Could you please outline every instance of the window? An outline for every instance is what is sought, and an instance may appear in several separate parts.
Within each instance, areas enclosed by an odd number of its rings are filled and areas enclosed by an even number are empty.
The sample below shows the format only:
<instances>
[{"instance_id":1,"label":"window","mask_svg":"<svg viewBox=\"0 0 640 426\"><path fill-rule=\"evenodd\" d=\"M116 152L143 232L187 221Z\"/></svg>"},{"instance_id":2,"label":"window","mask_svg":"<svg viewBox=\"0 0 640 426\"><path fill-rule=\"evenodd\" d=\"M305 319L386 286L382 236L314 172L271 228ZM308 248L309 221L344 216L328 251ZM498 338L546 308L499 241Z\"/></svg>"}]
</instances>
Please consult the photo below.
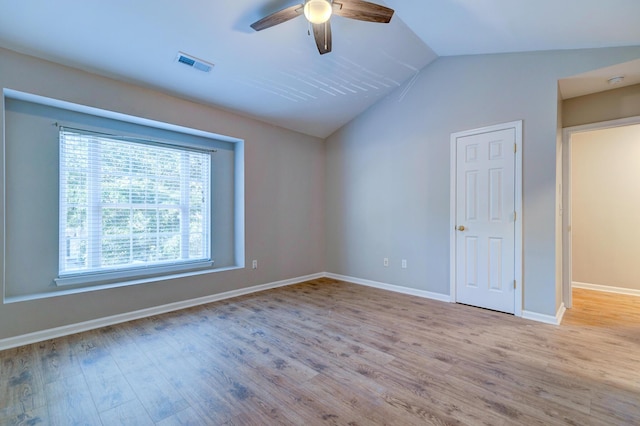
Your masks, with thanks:
<instances>
[{"instance_id":1,"label":"window","mask_svg":"<svg viewBox=\"0 0 640 426\"><path fill-rule=\"evenodd\" d=\"M137 272L152 273L211 264L211 206L210 177L211 151L163 144L155 142L67 128L60 128L60 158L59 273L58 284L73 283L73 277L103 276L124 271L127 277Z\"/></svg>"},{"instance_id":2,"label":"window","mask_svg":"<svg viewBox=\"0 0 640 426\"><path fill-rule=\"evenodd\" d=\"M4 137L0 137L3 151L0 213L4 242L0 264L0 286L4 291L4 302L8 303L136 285L177 285L194 294L194 289L212 285L219 273L245 268L244 140L203 130L44 97L4 88L1 111ZM177 172L177 166L187 162L179 151L189 158L189 175ZM178 121L190 118L178 111L166 110ZM143 251L138 243L147 243L147 250ZM126 183L130 188L119 187L115 184ZM109 166L112 174L104 175ZM188 205L182 201L189 195ZM200 123L206 129L209 123Z\"/></svg>"}]
</instances>

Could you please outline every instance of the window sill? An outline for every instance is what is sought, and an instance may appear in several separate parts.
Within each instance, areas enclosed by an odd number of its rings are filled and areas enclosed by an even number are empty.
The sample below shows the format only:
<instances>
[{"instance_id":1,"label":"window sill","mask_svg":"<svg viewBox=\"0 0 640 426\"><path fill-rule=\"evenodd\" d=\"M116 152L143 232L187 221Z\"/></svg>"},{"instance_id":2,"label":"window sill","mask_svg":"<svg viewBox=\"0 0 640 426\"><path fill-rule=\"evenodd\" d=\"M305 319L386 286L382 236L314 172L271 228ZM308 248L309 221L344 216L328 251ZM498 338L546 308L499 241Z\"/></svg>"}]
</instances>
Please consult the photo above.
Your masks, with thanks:
<instances>
[{"instance_id":1,"label":"window sill","mask_svg":"<svg viewBox=\"0 0 640 426\"><path fill-rule=\"evenodd\" d=\"M23 302L84 293L130 286L134 285L173 280L187 277L244 269L244 266L232 266L220 268L200 270L196 271L187 272L157 276L106 284L93 285L63 290L19 296L9 296L4 298L4 304Z\"/></svg>"},{"instance_id":2,"label":"window sill","mask_svg":"<svg viewBox=\"0 0 640 426\"><path fill-rule=\"evenodd\" d=\"M90 285L98 283L107 283L117 281L155 277L161 278L171 274L194 272L209 269L214 265L214 261L202 261L197 262L167 265L158 265L140 268L134 268L107 272L71 274L54 279L55 286L67 286L83 284Z\"/></svg>"}]
</instances>

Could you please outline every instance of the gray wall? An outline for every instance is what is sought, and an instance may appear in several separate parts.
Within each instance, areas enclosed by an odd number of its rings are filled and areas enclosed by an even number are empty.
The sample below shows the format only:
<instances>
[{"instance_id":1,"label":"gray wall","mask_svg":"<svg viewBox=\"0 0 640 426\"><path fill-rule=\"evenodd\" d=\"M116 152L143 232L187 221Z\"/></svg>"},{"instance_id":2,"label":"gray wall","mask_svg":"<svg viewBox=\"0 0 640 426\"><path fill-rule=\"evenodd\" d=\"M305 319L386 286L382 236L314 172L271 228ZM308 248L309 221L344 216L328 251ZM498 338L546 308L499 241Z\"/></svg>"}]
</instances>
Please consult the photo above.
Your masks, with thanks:
<instances>
[{"instance_id":1,"label":"gray wall","mask_svg":"<svg viewBox=\"0 0 640 426\"><path fill-rule=\"evenodd\" d=\"M640 47L627 48L450 57L441 58L422 70L412 87L399 89L327 139L327 186L326 190L327 268L330 272L444 294L449 294L449 146L451 133L514 120L524 120L523 174L524 230L524 310L554 316L559 305L559 285L556 276L556 241L556 164L558 113L558 79L640 57ZM390 267L383 268L383 257L390 257ZM400 261L408 259L408 269L400 269Z\"/></svg>"},{"instance_id":2,"label":"gray wall","mask_svg":"<svg viewBox=\"0 0 640 426\"><path fill-rule=\"evenodd\" d=\"M637 220L640 215L640 168L637 163L640 156L640 124L573 134L571 143L572 251L573 282L640 290L640 270L637 265L640 251L640 229L637 225Z\"/></svg>"},{"instance_id":3,"label":"gray wall","mask_svg":"<svg viewBox=\"0 0 640 426\"><path fill-rule=\"evenodd\" d=\"M183 100L158 92L0 49L0 86L47 97L234 137L245 141L245 238L247 262L258 259L260 268L229 271L145 284L0 305L0 339L51 328L251 286L320 272L324 271L324 205L325 183L324 144L322 140L279 128L218 109ZM55 159L42 152L38 162L55 165ZM1 187L17 185L20 191L20 183L5 181ZM18 238L31 239L34 235L24 235ZM0 134L4 135L4 128L0 128ZM3 104L0 115L5 113Z\"/></svg>"},{"instance_id":4,"label":"gray wall","mask_svg":"<svg viewBox=\"0 0 640 426\"><path fill-rule=\"evenodd\" d=\"M326 142L230 113L146 89L0 49L0 86L11 89L234 137L245 140L245 203L246 259L259 259L259 270L238 270L141 285L0 305L0 339L7 337L270 282L325 271L445 294L449 292L449 136L453 132L515 120L524 119L524 226L525 310L553 316L558 305L555 272L555 244L557 79L640 57L640 47L629 48L441 58L423 70L411 86L401 88L330 137ZM391 259L390 268L382 267L383 256ZM400 269L400 259L408 259L408 269Z\"/></svg>"}]
</instances>

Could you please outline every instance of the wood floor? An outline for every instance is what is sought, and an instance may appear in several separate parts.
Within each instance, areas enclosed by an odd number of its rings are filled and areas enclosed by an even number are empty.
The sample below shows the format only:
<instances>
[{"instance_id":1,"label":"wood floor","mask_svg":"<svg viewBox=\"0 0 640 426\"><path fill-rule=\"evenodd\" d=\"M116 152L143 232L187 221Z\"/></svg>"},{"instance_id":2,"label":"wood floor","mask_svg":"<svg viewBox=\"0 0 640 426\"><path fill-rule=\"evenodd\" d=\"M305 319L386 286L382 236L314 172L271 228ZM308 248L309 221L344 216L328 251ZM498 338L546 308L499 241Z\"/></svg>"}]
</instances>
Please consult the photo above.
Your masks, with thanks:
<instances>
[{"instance_id":1,"label":"wood floor","mask_svg":"<svg viewBox=\"0 0 640 426\"><path fill-rule=\"evenodd\" d=\"M568 311L561 327L547 325L476 308L428 300L325 279L304 283L0 352L0 424L50 425L315 425L319 424L354 425L640 425L640 298L574 290L574 309Z\"/></svg>"}]
</instances>

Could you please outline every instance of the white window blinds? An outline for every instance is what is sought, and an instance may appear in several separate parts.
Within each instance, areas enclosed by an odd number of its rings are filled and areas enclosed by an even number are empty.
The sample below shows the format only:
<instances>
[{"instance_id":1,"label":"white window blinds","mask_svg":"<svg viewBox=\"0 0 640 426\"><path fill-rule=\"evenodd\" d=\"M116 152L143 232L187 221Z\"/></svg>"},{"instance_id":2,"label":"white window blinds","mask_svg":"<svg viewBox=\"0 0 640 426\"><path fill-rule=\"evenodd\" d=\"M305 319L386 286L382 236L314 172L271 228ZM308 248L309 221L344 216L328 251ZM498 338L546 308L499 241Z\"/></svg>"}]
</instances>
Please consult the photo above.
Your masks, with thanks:
<instances>
[{"instance_id":1,"label":"white window blinds","mask_svg":"<svg viewBox=\"0 0 640 426\"><path fill-rule=\"evenodd\" d=\"M80 274L91 274L157 266L176 265L210 260L210 174L211 156L210 152L66 128L60 128L60 240L59 277Z\"/></svg>"}]
</instances>

